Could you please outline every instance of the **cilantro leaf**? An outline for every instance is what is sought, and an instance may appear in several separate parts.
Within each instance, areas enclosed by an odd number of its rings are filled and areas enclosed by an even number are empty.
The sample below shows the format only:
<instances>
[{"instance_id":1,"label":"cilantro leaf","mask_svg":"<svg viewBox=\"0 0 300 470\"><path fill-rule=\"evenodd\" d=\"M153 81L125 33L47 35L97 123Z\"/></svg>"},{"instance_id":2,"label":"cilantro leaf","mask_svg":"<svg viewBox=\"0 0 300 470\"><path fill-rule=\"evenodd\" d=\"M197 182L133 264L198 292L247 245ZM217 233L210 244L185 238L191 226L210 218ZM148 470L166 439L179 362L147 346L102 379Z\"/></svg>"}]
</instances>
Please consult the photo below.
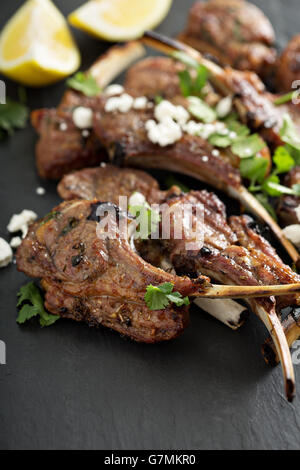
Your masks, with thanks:
<instances>
[{"instance_id":1,"label":"cilantro leaf","mask_svg":"<svg viewBox=\"0 0 300 470\"><path fill-rule=\"evenodd\" d=\"M18 315L17 320L18 323L21 324L34 317L39 316L39 322L42 327L51 325L57 321L61 317L47 313L44 307L44 302L39 290L36 285L32 282L31 282L21 287L18 293L18 301L17 306L21 308Z\"/></svg>"},{"instance_id":2,"label":"cilantro leaf","mask_svg":"<svg viewBox=\"0 0 300 470\"><path fill-rule=\"evenodd\" d=\"M230 135L223 135L219 133L215 133L211 135L208 140L214 146L222 148L225 148L231 145L232 141L232 139L228 136Z\"/></svg>"},{"instance_id":3,"label":"cilantro leaf","mask_svg":"<svg viewBox=\"0 0 300 470\"><path fill-rule=\"evenodd\" d=\"M188 70L187 69L178 72L179 82L181 92L184 97L186 97L191 96L192 92L191 92L193 85L192 77L191 76Z\"/></svg>"},{"instance_id":4,"label":"cilantro leaf","mask_svg":"<svg viewBox=\"0 0 300 470\"><path fill-rule=\"evenodd\" d=\"M269 195L274 197L279 196L282 194L274 185L279 185L280 183L279 177L275 174L271 174L264 182L262 186L263 191Z\"/></svg>"},{"instance_id":5,"label":"cilantro leaf","mask_svg":"<svg viewBox=\"0 0 300 470\"><path fill-rule=\"evenodd\" d=\"M204 122L205 123L211 123L215 121L217 116L215 110L209 106L209 105L199 98L195 96L190 96L188 100L189 100L189 104L188 111L195 117L199 120Z\"/></svg>"},{"instance_id":6,"label":"cilantro leaf","mask_svg":"<svg viewBox=\"0 0 300 470\"><path fill-rule=\"evenodd\" d=\"M178 73L180 89L184 97L200 95L202 90L206 83L207 79L207 69L203 65L197 66L197 75L195 79L193 79L190 73L187 69L179 72Z\"/></svg>"},{"instance_id":7,"label":"cilantro leaf","mask_svg":"<svg viewBox=\"0 0 300 470\"><path fill-rule=\"evenodd\" d=\"M277 195L285 194L287 195L300 196L300 184L293 185L293 187L291 188L284 186L276 182L271 181L268 183L268 187L273 190L277 192L276 196Z\"/></svg>"},{"instance_id":8,"label":"cilantro leaf","mask_svg":"<svg viewBox=\"0 0 300 470\"><path fill-rule=\"evenodd\" d=\"M273 161L276 167L276 173L279 174L285 173L291 170L295 165L295 161L288 151L284 146L278 146L276 150L273 157Z\"/></svg>"},{"instance_id":9,"label":"cilantro leaf","mask_svg":"<svg viewBox=\"0 0 300 470\"><path fill-rule=\"evenodd\" d=\"M8 100L6 104L0 104L0 125L1 133L0 137L4 137L6 133L12 135L15 129L20 129L25 127L28 118L29 112L27 107L22 104L12 100Z\"/></svg>"},{"instance_id":10,"label":"cilantro leaf","mask_svg":"<svg viewBox=\"0 0 300 470\"><path fill-rule=\"evenodd\" d=\"M265 177L267 170L268 165L268 161L261 157L256 157L252 158L242 159L240 163L240 172L243 177L249 179L252 185L257 182L262 183Z\"/></svg>"},{"instance_id":11,"label":"cilantro leaf","mask_svg":"<svg viewBox=\"0 0 300 470\"><path fill-rule=\"evenodd\" d=\"M167 307L170 303L174 303L176 306L189 305L189 301L188 297L183 298L179 292L173 292L174 285L167 282L158 286L149 285L146 289L145 300L146 304L150 310L161 310Z\"/></svg>"},{"instance_id":12,"label":"cilantro leaf","mask_svg":"<svg viewBox=\"0 0 300 470\"><path fill-rule=\"evenodd\" d=\"M96 81L92 75L86 75L85 73L81 72L77 72L75 75L67 80L67 86L81 92L85 95L89 97L90 97L98 95L101 90Z\"/></svg>"},{"instance_id":13,"label":"cilantro leaf","mask_svg":"<svg viewBox=\"0 0 300 470\"><path fill-rule=\"evenodd\" d=\"M237 120L236 120L234 116L228 116L230 117L226 118L224 122L225 122L229 130L229 131L234 132L236 133L237 137L245 137L249 135L250 133L250 129L246 126L242 124Z\"/></svg>"},{"instance_id":14,"label":"cilantro leaf","mask_svg":"<svg viewBox=\"0 0 300 470\"><path fill-rule=\"evenodd\" d=\"M298 151L300 151L300 136L292 119L289 114L285 114L283 118L283 124L281 129L280 130L280 135L283 142L284 142L293 148Z\"/></svg>"},{"instance_id":15,"label":"cilantro leaf","mask_svg":"<svg viewBox=\"0 0 300 470\"><path fill-rule=\"evenodd\" d=\"M231 149L233 153L241 158L248 158L253 156L263 149L266 145L259 135L253 134L254 135L242 137L238 139L232 144Z\"/></svg>"},{"instance_id":16,"label":"cilantro leaf","mask_svg":"<svg viewBox=\"0 0 300 470\"><path fill-rule=\"evenodd\" d=\"M197 75L194 84L194 91L193 95L196 91L196 94L200 93L206 84L207 82L208 76L208 72L207 68L203 65L198 65L197 71Z\"/></svg>"}]
</instances>

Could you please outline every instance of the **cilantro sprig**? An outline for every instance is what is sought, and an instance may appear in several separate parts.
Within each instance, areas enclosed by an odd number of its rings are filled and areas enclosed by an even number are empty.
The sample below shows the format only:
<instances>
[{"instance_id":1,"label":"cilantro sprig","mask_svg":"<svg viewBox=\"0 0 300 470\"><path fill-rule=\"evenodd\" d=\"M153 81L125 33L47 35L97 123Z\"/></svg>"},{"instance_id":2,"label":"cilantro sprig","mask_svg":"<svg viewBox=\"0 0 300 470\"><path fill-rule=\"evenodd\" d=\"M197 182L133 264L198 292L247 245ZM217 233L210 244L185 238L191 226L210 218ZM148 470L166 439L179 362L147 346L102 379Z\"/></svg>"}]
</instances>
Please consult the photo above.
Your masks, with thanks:
<instances>
[{"instance_id":1,"label":"cilantro sprig","mask_svg":"<svg viewBox=\"0 0 300 470\"><path fill-rule=\"evenodd\" d=\"M21 129L25 127L28 119L29 111L27 107L24 104L8 99L6 104L0 104L0 139L5 137L7 134L12 135L15 129Z\"/></svg>"},{"instance_id":2,"label":"cilantro sprig","mask_svg":"<svg viewBox=\"0 0 300 470\"><path fill-rule=\"evenodd\" d=\"M76 90L79 91L85 95L89 97L95 96L99 94L101 90L93 76L90 74L86 74L82 72L77 72L75 75L67 80L67 86Z\"/></svg>"},{"instance_id":3,"label":"cilantro sprig","mask_svg":"<svg viewBox=\"0 0 300 470\"><path fill-rule=\"evenodd\" d=\"M178 307L185 305L189 305L189 297L184 297L178 292L173 292L174 286L171 282L167 282L157 286L149 285L146 289L145 300L146 304L150 310L161 310L167 307L170 303L174 303Z\"/></svg>"},{"instance_id":4,"label":"cilantro sprig","mask_svg":"<svg viewBox=\"0 0 300 470\"><path fill-rule=\"evenodd\" d=\"M32 282L20 287L20 290L17 295L18 297L18 301L17 306L21 307L17 319L17 323L22 324L34 317L39 317L39 322L42 327L49 326L55 323L60 317L55 315L50 314L45 310L44 305L43 299L39 290L36 285Z\"/></svg>"}]
</instances>

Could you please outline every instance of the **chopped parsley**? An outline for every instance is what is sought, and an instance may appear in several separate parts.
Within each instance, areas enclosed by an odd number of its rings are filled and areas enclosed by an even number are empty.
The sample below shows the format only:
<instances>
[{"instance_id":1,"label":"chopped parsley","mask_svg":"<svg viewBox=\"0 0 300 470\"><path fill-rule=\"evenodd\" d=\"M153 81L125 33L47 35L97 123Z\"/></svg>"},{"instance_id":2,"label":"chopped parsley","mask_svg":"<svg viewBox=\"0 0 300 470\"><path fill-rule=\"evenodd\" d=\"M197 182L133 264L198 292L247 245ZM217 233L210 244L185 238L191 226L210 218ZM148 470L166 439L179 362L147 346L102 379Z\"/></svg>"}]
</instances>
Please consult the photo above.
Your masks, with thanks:
<instances>
[{"instance_id":1,"label":"chopped parsley","mask_svg":"<svg viewBox=\"0 0 300 470\"><path fill-rule=\"evenodd\" d=\"M179 307L183 305L189 305L189 297L184 297L178 292L173 292L174 286L172 283L167 282L158 286L149 285L146 289L145 300L146 304L150 310L161 310L167 307L170 303L174 303L175 305Z\"/></svg>"},{"instance_id":2,"label":"chopped parsley","mask_svg":"<svg viewBox=\"0 0 300 470\"><path fill-rule=\"evenodd\" d=\"M0 138L4 138L7 134L12 135L15 129L20 129L25 127L28 119L29 111L27 107L23 104L12 100L7 100L7 104L0 104Z\"/></svg>"},{"instance_id":3,"label":"chopped parsley","mask_svg":"<svg viewBox=\"0 0 300 470\"><path fill-rule=\"evenodd\" d=\"M82 72L77 72L75 75L67 80L67 86L76 90L79 91L85 95L89 97L95 96L99 94L101 90L93 76L90 74L86 74Z\"/></svg>"},{"instance_id":4,"label":"chopped parsley","mask_svg":"<svg viewBox=\"0 0 300 470\"><path fill-rule=\"evenodd\" d=\"M44 305L43 299L39 290L36 285L32 282L31 282L21 287L18 293L18 301L17 306L21 308L18 315L17 320L18 323L21 324L34 317L39 317L39 322L42 327L49 326L55 323L60 317L55 315L50 314L45 310Z\"/></svg>"},{"instance_id":5,"label":"chopped parsley","mask_svg":"<svg viewBox=\"0 0 300 470\"><path fill-rule=\"evenodd\" d=\"M206 67L202 65L198 65L197 70L197 76L193 79L188 69L183 70L178 72L180 88L182 93L184 97L201 95L203 89L206 84L208 75Z\"/></svg>"}]
</instances>

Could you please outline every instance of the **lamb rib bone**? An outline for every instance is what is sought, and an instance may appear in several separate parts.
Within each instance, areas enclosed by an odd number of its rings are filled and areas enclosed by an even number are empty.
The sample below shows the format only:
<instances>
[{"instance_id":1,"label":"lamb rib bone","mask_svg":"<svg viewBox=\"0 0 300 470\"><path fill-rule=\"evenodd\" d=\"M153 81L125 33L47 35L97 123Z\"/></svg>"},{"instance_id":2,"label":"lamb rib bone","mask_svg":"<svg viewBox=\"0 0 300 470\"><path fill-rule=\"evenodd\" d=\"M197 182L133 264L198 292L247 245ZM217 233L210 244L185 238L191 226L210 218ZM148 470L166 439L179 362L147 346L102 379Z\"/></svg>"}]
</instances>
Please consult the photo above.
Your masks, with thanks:
<instances>
[{"instance_id":1,"label":"lamb rib bone","mask_svg":"<svg viewBox=\"0 0 300 470\"><path fill-rule=\"evenodd\" d=\"M141 40L149 46L159 50L164 53L169 54L175 51L180 51L184 52L199 63L205 66L209 72L211 80L216 87L225 95L231 95L234 91L226 84L227 80L226 74L220 66L205 58L196 50L180 42L152 31L147 31ZM228 191L233 197L237 199L253 213L269 225L274 234L285 249L295 264L300 267L300 261L299 254L294 246L284 235L281 229L275 221L261 204L249 193L245 187L241 186L238 188L231 187ZM247 110L239 97L237 103L243 121L247 114ZM252 83L246 85L254 89Z\"/></svg>"}]
</instances>

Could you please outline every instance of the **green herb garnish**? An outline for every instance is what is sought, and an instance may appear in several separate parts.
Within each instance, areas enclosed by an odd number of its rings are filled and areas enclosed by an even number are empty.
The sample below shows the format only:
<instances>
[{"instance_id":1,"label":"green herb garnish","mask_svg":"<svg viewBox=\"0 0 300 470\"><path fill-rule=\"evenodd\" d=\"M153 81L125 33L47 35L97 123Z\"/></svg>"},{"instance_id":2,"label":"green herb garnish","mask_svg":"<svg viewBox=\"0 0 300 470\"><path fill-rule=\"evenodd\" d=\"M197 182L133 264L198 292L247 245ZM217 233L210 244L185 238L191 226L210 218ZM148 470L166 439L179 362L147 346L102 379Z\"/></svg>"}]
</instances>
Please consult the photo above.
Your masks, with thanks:
<instances>
[{"instance_id":1,"label":"green herb garnish","mask_svg":"<svg viewBox=\"0 0 300 470\"><path fill-rule=\"evenodd\" d=\"M296 89L295 91L293 91L278 97L278 98L274 100L274 104L277 106L284 104L288 102L292 101L292 100L297 93Z\"/></svg>"},{"instance_id":2,"label":"green herb garnish","mask_svg":"<svg viewBox=\"0 0 300 470\"><path fill-rule=\"evenodd\" d=\"M187 99L189 100L189 104L188 111L195 117L199 120L204 122L205 123L211 123L215 121L217 117L216 112L214 109L209 106L209 105L199 98L195 96L191 96Z\"/></svg>"},{"instance_id":3,"label":"green herb garnish","mask_svg":"<svg viewBox=\"0 0 300 470\"><path fill-rule=\"evenodd\" d=\"M151 208L147 202L143 205L139 205L129 206L129 212L137 219L138 225L136 228L136 238L147 239L152 233L156 233L160 220L160 214L156 211L151 209Z\"/></svg>"},{"instance_id":4,"label":"green herb garnish","mask_svg":"<svg viewBox=\"0 0 300 470\"><path fill-rule=\"evenodd\" d=\"M20 129L25 127L28 119L29 112L28 108L21 103L12 100L8 100L6 104L0 104L0 128L1 132L0 134L0 138L5 136L6 134L11 135L13 134L15 129Z\"/></svg>"},{"instance_id":5,"label":"green herb garnish","mask_svg":"<svg viewBox=\"0 0 300 470\"><path fill-rule=\"evenodd\" d=\"M76 90L79 91L85 95L89 97L95 96L99 94L101 90L93 76L89 74L86 74L82 72L77 72L75 75L67 80L67 86Z\"/></svg>"},{"instance_id":6,"label":"green herb garnish","mask_svg":"<svg viewBox=\"0 0 300 470\"><path fill-rule=\"evenodd\" d=\"M292 119L289 114L285 114L283 118L283 124L281 129L280 130L280 136L283 142L287 144L288 146L297 151L297 156L298 154L300 159L300 136Z\"/></svg>"},{"instance_id":7,"label":"green herb garnish","mask_svg":"<svg viewBox=\"0 0 300 470\"><path fill-rule=\"evenodd\" d=\"M254 156L264 148L267 146L258 134L254 134L250 136L241 137L235 140L231 147L233 153L238 156L242 159L247 158Z\"/></svg>"},{"instance_id":8,"label":"green herb garnish","mask_svg":"<svg viewBox=\"0 0 300 470\"><path fill-rule=\"evenodd\" d=\"M175 305L179 307L183 305L189 305L189 298L187 297L183 298L179 292L173 292L174 286L172 283L167 282L158 286L149 285L146 289L145 300L146 304L150 310L161 310L167 307L170 303L174 303Z\"/></svg>"},{"instance_id":9,"label":"green herb garnish","mask_svg":"<svg viewBox=\"0 0 300 470\"><path fill-rule=\"evenodd\" d=\"M206 84L208 75L206 67L202 65L197 65L197 75L195 79L193 79L190 73L187 69L182 71L178 72L180 88L182 93L184 97L192 96L196 96L200 95L203 89Z\"/></svg>"},{"instance_id":10,"label":"green herb garnish","mask_svg":"<svg viewBox=\"0 0 300 470\"><path fill-rule=\"evenodd\" d=\"M20 290L17 295L19 299L17 305L18 307L22 305L17 318L17 323L22 324L34 317L39 317L39 322L42 327L51 325L57 321L61 317L47 313L44 308L44 304L43 299L39 290L36 285L32 282L20 287Z\"/></svg>"}]
</instances>

